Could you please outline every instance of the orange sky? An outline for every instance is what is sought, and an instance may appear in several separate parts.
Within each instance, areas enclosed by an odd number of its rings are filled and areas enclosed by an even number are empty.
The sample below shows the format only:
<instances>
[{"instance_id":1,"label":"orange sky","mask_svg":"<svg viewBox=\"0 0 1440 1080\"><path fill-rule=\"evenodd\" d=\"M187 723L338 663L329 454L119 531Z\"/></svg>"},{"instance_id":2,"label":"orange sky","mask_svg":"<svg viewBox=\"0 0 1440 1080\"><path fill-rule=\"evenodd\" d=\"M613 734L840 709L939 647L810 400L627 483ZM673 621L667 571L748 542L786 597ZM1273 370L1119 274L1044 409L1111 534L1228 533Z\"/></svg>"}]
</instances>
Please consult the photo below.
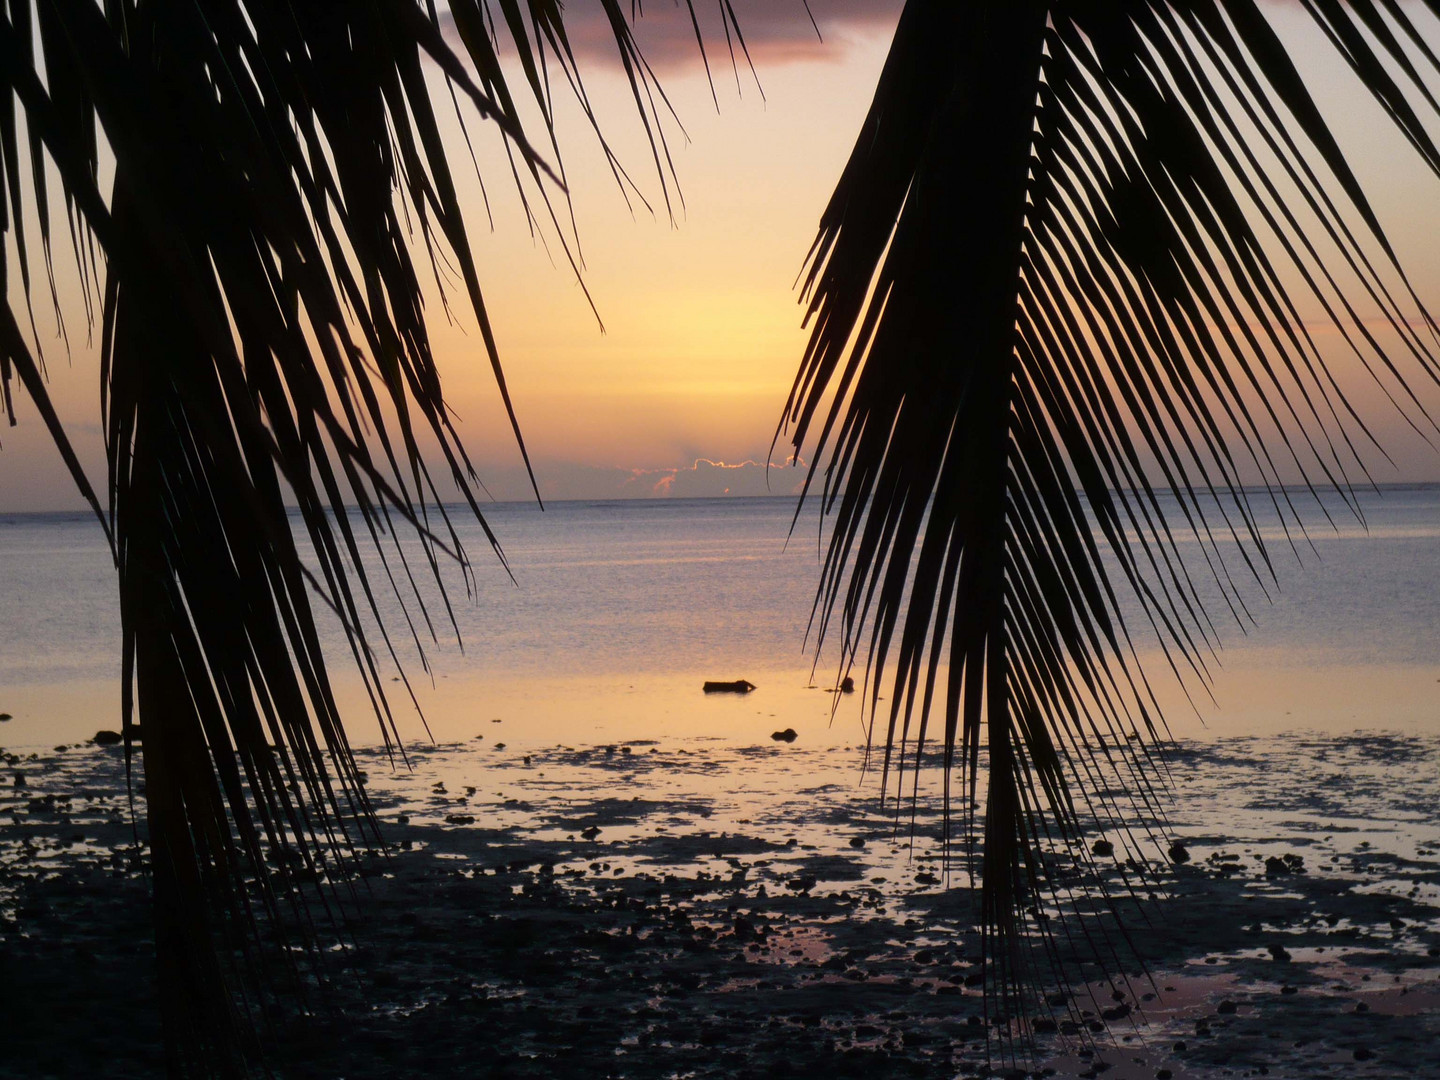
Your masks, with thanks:
<instances>
[{"instance_id":1,"label":"orange sky","mask_svg":"<svg viewBox=\"0 0 1440 1080\"><path fill-rule=\"evenodd\" d=\"M817 222L867 107L899 7L893 0L810 0L827 40L817 44L799 3L754 0L737 5L756 57L765 99L742 68L740 93L719 36L711 42L720 112L697 60L688 19L663 4L647 9L640 36L689 134L689 142L672 126L669 139L686 206L670 223L622 76L594 56L583 56L590 93L614 147L658 212L630 214L591 137L572 110L562 118L561 136L586 263L584 277L606 326L603 335L550 233L547 248L530 237L504 167L486 173L496 229L489 231L476 186L468 190L477 263L522 427L546 498L764 492L764 469L744 462L763 463L805 340L793 285ZM1395 168L1397 144L1332 69L1316 94L1330 108L1420 288L1440 309L1440 245L1435 242L1440 183L1412 168ZM498 498L524 498L529 491L472 320L458 303L459 324L450 327L432 302L432 330L447 396L460 419L459 430L489 490ZM0 430L0 511L79 506L71 485L31 407L21 398L21 428ZM54 394L83 456L100 472L97 371L92 353L78 346L71 365L55 343L47 345ZM1376 480L1440 480L1440 457L1387 418L1378 395L1361 387L1356 396L1369 407L1400 469L1376 468ZM789 492L801 476L794 470L770 478L771 491ZM80 314L71 314L72 343L83 346ZM480 142L482 164L496 164L495 146ZM49 340L49 312L36 308L43 340ZM457 175L469 172L463 144L457 143ZM1317 42L1294 37L1302 62ZM1276 6L1278 20L1296 22L1292 9Z\"/></svg>"}]
</instances>

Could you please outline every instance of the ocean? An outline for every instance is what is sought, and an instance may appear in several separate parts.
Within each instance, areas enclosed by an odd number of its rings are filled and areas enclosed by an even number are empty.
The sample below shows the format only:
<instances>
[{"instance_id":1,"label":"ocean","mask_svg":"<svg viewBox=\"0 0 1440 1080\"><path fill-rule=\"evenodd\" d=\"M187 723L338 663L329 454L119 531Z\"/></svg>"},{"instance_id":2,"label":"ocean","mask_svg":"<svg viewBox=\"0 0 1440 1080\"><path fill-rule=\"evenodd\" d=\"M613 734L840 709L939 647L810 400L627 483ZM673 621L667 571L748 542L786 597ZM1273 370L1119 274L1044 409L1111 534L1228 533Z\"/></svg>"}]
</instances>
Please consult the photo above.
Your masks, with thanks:
<instances>
[{"instance_id":1,"label":"ocean","mask_svg":"<svg viewBox=\"0 0 1440 1080\"><path fill-rule=\"evenodd\" d=\"M792 529L794 500L779 498L574 502L492 505L485 512L503 547L513 581L463 510L452 514L474 566L471 590L452 566L445 576L456 622L452 629L432 584L420 581L437 639L428 638L413 595L407 599L425 661L382 574L374 574L383 614L432 736L442 739L472 736L496 718L512 722L511 736L540 744L565 739L694 734L749 740L769 735L772 719L816 739L846 742L862 735L859 694L832 710L837 655L833 648L817 661L807 634L822 550L819 518L809 508ZM1412 486L1361 494L1364 525L1337 510L1333 528L1313 513L1309 542L1291 547L1259 499L1255 501L1279 579L1268 600L1253 582L1247 590L1255 625L1239 625L1219 603L1211 606L1221 642L1210 689L1194 683L1188 700L1153 655L1150 664L1174 736L1358 730L1440 733L1440 486ZM0 745L18 747L76 741L118 724L119 625L113 569L94 519L78 514L0 515L0 710L15 716L0 732ZM354 740L364 745L379 738L336 623L322 626ZM401 682L388 684L403 736L424 741L428 735ZM761 687L747 698L707 698L698 691L704 679L741 679Z\"/></svg>"},{"instance_id":2,"label":"ocean","mask_svg":"<svg viewBox=\"0 0 1440 1080\"><path fill-rule=\"evenodd\" d=\"M593 1055L573 1075L678 1075L709 1059L720 1076L773 1060L819 1075L835 1054L874 1055L869 1074L988 1075L999 1031L985 999L969 859L929 766L885 787L865 754L859 695L834 695L834 655L814 669L804 642L820 555L813 515L790 534L793 503L778 499L496 505L487 511L515 576L512 582L474 525L462 529L474 563L473 591L451 582L459 636L426 643L428 674L405 639L395 638L430 728L426 733L399 683L388 683L408 748L403 761L385 752L335 626L325 628L360 765L390 853L361 905L360 950L391 974L345 1005L344 1034L311 1042L356 1059L327 1063L315 1075L363 1075L396 1046L420 1045L471 1072L474 1029L505 1048L516 1075L553 1075L555 1053ZM1054 885L1029 913L1064 932L1035 943L1038 978L1071 982L1034 1058L1057 1078L1172 1075L1206 1080L1235 1075L1370 1077L1422 1075L1440 1030L1440 487L1409 487L1363 496L1366 527L1342 518L1293 552L1272 520L1264 526L1280 580L1270 602L1249 589L1256 625L1218 624L1222 646L1209 694L1192 686L1193 705L1148 665L1169 705L1161 800L1128 810L1045 847ZM97 728L118 726L118 629L112 572L98 528L83 515L0 516L0 708L7 783L0 790L0 928L18 971L53 975L36 1016L61 1015L82 991L116 1035L25 1024L11 1075L37 1075L60 1047L100 1046L114 1075L154 1075L159 1031L129 944L144 939L148 883L133 852L120 751L85 744ZM702 693L703 680L746 678L759 688L747 696ZM556 1032L583 1016L574 1048ZM393 598L384 614L397 634L405 625ZM1115 953L1117 903L1128 944ZM1094 1046L1068 1037L1098 1027Z\"/></svg>"}]
</instances>

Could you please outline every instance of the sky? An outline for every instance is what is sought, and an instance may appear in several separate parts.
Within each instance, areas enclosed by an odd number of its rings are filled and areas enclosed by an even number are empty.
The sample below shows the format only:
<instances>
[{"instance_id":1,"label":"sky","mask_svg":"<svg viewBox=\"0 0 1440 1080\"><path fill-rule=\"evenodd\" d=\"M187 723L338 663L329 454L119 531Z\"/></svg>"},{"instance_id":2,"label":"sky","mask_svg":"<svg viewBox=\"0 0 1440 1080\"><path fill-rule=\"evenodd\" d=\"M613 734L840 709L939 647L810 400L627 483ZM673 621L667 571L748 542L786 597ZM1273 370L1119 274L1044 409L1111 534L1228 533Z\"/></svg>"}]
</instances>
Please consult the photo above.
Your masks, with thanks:
<instances>
[{"instance_id":1,"label":"sky","mask_svg":"<svg viewBox=\"0 0 1440 1080\"><path fill-rule=\"evenodd\" d=\"M697 5L705 20L711 72L707 79L687 13L667 3L646 4L636 34L682 124L666 127L678 187L661 186L606 29L589 3L579 0L566 8L587 88L606 135L652 209L621 192L574 104L563 105L558 128L592 312L553 227L531 235L494 138L476 138L493 227L474 176L462 184L484 295L541 491L547 499L790 493L802 472L785 466L788 443L770 444L806 340L796 283L818 220L865 114L899 11L899 0L809 0L822 34L818 39L800 0L735 0L755 71L732 69L714 3ZM1333 64L1322 68L1316 89L1388 224L1421 292L1440 297L1440 184L1414 167L1397 168L1401 147ZM498 499L526 499L530 490L473 322L459 303L451 325L432 294L431 327L444 387L461 435L488 491ZM0 512L78 508L80 502L32 407L21 398L19 428L0 430ZM37 312L56 402L92 475L102 477L97 363L77 311L70 311L70 356ZM1387 415L1382 397L1362 386L1356 391L1397 465L1374 470L1380 481L1440 481L1440 455ZM1298 33L1295 5L1270 4L1302 65L1321 54L1318 39ZM459 180L469 176L459 130L452 131Z\"/></svg>"}]
</instances>

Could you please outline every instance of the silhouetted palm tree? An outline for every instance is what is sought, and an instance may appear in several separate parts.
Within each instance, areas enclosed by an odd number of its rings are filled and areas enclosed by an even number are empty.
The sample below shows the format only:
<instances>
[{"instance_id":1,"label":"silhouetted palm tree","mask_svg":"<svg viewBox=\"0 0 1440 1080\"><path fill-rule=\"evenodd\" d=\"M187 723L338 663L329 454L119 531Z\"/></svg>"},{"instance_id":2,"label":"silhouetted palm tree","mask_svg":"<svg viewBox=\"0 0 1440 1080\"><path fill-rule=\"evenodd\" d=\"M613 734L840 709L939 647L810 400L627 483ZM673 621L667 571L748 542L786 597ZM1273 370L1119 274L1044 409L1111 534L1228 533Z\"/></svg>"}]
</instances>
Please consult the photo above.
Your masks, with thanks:
<instances>
[{"instance_id":1,"label":"silhouetted palm tree","mask_svg":"<svg viewBox=\"0 0 1440 1080\"><path fill-rule=\"evenodd\" d=\"M1362 452L1383 453L1329 371L1337 350L1361 359L1417 431L1437 429L1405 379L1436 383L1435 324L1411 287L1294 61L1257 0L1008 0L992 3L909 0L868 116L821 224L805 282L814 329L781 426L798 448L813 443L825 506L836 511L816 613L821 631L835 618L847 659L868 671L872 730L889 766L917 765L926 742L938 743L966 837L978 840L990 989L1014 994L1023 980L1015 947L1031 921L1021 897L1067 891L1046 852L1064 853L1095 816L1143 857L1130 831L1165 780L1152 746L1164 731L1123 612L1131 596L1175 672L1204 680L1219 618L1249 619L1232 572L1265 583L1272 570L1253 504L1267 504L1299 543L1299 505L1332 484L1358 515L1351 478L1368 482ZM1433 172L1440 154L1424 126L1437 59L1406 8L1391 0L1301 0L1288 11L1305 11ZM1329 353L1318 345L1309 320L1318 314L1340 331Z\"/></svg>"},{"instance_id":2,"label":"silhouetted palm tree","mask_svg":"<svg viewBox=\"0 0 1440 1080\"><path fill-rule=\"evenodd\" d=\"M442 559L466 560L418 441L425 431L475 516L474 474L448 418L422 308L422 278L458 287L475 314L506 408L510 408L435 104L496 126L505 138L511 176L544 213L559 186L551 80L589 109L558 0L450 0L444 19L433 3L242 0L12 0L0 8L0 172L4 175L0 381L11 423L14 376L37 407L112 542L120 581L127 765L138 714L167 1040L174 1065L228 1071L238 1068L246 1025L232 1023L236 989L257 984L249 967L286 954L257 942L306 940L310 910L295 886L301 878L343 881L348 862L374 838L375 825L332 693L311 607L314 595L339 615L383 728L394 729L375 654L361 624L379 611L361 557L367 533L395 590L415 571L391 536L409 528L437 585ZM93 492L57 418L3 274L18 265L27 309L35 228L48 273L61 200L89 316L99 309L108 491ZM653 81L631 38L627 5L600 0L668 191ZM500 40L518 63L554 167L532 148L501 67ZM313 571L298 556L285 503L296 505L315 554ZM314 891L328 909L348 897L333 884ZM415 624L434 634L417 591ZM52 272L48 284L58 318L62 307Z\"/></svg>"},{"instance_id":3,"label":"silhouetted palm tree","mask_svg":"<svg viewBox=\"0 0 1440 1080\"><path fill-rule=\"evenodd\" d=\"M1241 609L1220 559L1231 542L1258 577L1267 563L1241 484L1251 474L1269 482L1276 508L1293 513L1281 467L1345 486L1366 433L1331 380L1291 294L1317 295L1359 353L1390 363L1347 295L1368 297L1397 337L1396 351L1434 379L1430 320L1404 285L1372 213L1283 49L1255 4L911 0L864 131L823 223L808 282L816 331L788 409L798 446L820 418L818 443L835 448L824 486L839 511L821 598L855 656L868 619L874 694L897 647L886 746L921 745L936 694L945 718L941 740L974 806L981 741L988 742L983 925L1005 945L1021 931L1020 893L1045 884L1044 837L1081 829L1075 794L1116 779L1145 799L1155 783L1146 752L1124 753L1131 728L1155 737L1158 720L1134 660L1095 528L1168 647L1172 665L1201 670L1213 631L1179 551L1181 528L1197 540L1222 596ZM30 302L28 223L37 223L46 266L61 199L77 264L101 320L108 492L92 492L57 420L9 295L0 324L0 385L18 375L112 539L121 583L126 726L138 710L168 1037L176 1063L225 1070L241 1059L232 997L268 928L305 937L292 867L340 871L375 829L331 692L310 606L312 591L339 614L379 714L390 710L361 622L377 612L360 547L413 528L435 580L442 557L464 558L417 442L425 429L473 513L472 472L448 420L427 336L411 230L437 278L458 277L505 392L433 100L439 88L506 134L514 175L543 200L548 167L526 138L493 41L497 28L513 41L542 125L551 125L551 79L579 87L559 0L449 0L457 50L433 4L212 0L12 0L0 14L0 142L7 273L13 253ZM1440 157L1409 104L1413 67L1436 63L1395 2L1302 0L1432 168ZM601 0L648 131L657 125L649 79L618 0ZM285 513L293 499L316 553L318 580L300 562ZM1399 389L1418 427L1430 421Z\"/></svg>"}]
</instances>

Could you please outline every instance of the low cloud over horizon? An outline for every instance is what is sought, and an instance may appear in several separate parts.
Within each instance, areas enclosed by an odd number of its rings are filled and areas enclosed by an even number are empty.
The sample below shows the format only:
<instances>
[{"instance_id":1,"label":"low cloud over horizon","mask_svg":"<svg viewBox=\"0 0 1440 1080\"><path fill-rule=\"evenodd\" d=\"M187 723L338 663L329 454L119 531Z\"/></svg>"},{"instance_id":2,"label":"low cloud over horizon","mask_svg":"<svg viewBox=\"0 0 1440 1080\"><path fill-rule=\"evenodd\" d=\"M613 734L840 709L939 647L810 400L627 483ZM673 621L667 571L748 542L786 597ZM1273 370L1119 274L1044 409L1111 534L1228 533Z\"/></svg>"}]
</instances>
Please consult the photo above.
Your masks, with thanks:
<instances>
[{"instance_id":1,"label":"low cloud over horizon","mask_svg":"<svg viewBox=\"0 0 1440 1080\"><path fill-rule=\"evenodd\" d=\"M791 459L773 462L750 459L732 462L700 457L685 465L625 468L561 461L536 461L535 470L542 498L548 501L606 499L637 499L784 496L798 495L808 471L803 461L797 464ZM487 490L496 501L533 501L534 493L522 468L481 472Z\"/></svg>"}]
</instances>

